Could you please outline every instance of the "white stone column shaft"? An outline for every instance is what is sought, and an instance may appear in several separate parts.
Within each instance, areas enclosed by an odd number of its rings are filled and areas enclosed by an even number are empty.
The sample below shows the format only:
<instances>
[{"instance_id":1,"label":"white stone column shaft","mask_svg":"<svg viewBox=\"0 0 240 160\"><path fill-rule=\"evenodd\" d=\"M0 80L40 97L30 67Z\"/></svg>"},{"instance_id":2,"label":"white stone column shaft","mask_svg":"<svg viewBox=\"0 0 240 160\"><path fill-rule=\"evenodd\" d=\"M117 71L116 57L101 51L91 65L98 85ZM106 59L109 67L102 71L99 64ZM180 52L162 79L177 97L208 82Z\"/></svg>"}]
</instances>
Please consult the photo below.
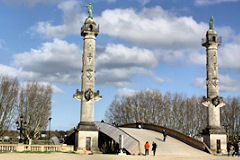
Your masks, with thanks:
<instances>
[{"instance_id":1,"label":"white stone column shaft","mask_svg":"<svg viewBox=\"0 0 240 160\"><path fill-rule=\"evenodd\" d=\"M95 39L96 39L94 34L87 34L84 38L84 43L83 60L82 79L82 91L84 94L81 101L81 122L93 122L94 120L94 98L93 98L89 100L86 99L85 96L86 91L90 89L93 93L89 93L94 95L91 96L94 96L95 82Z\"/></svg>"}]
</instances>

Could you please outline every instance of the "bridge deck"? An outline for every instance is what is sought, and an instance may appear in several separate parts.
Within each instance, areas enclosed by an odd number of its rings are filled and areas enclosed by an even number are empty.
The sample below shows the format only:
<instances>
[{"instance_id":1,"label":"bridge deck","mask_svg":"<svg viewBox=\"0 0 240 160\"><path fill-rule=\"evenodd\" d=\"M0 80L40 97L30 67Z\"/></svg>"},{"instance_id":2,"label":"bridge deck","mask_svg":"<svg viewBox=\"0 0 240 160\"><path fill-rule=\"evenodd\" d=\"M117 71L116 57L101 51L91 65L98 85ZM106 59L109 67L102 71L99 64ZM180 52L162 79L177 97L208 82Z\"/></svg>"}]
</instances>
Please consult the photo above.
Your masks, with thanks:
<instances>
[{"instance_id":1,"label":"bridge deck","mask_svg":"<svg viewBox=\"0 0 240 160\"><path fill-rule=\"evenodd\" d=\"M163 142L163 137L162 133L150 130L145 129L129 128L119 128L135 138L140 142L140 147L141 153L144 153L144 144L145 144L147 140L150 144L151 145L153 141L157 144L157 148L156 155L169 155L167 154L176 155L208 155L207 153L200 150L194 148L176 139L169 136L167 136L167 138L165 142ZM152 153L150 150L150 155L152 155ZM151 146L150 149L151 151Z\"/></svg>"}]
</instances>

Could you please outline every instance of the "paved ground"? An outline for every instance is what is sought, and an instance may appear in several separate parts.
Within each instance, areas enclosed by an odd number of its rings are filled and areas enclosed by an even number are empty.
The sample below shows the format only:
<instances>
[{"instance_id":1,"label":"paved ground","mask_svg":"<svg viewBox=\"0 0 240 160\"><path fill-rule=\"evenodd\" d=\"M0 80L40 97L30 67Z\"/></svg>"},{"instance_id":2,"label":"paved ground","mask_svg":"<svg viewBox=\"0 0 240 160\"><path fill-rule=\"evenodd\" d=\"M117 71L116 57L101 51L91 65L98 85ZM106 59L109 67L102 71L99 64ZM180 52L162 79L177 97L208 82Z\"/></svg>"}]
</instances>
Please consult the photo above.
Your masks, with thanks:
<instances>
[{"instance_id":1,"label":"paved ground","mask_svg":"<svg viewBox=\"0 0 240 160\"><path fill-rule=\"evenodd\" d=\"M53 153L45 154L21 153L0 153L0 160L239 160L240 158L240 157L235 157L219 156L203 155L205 156L176 155L159 155L155 156L155 157L151 155L149 156L134 156L128 155L124 156L112 155L101 154L87 155L72 154L64 153Z\"/></svg>"}]
</instances>

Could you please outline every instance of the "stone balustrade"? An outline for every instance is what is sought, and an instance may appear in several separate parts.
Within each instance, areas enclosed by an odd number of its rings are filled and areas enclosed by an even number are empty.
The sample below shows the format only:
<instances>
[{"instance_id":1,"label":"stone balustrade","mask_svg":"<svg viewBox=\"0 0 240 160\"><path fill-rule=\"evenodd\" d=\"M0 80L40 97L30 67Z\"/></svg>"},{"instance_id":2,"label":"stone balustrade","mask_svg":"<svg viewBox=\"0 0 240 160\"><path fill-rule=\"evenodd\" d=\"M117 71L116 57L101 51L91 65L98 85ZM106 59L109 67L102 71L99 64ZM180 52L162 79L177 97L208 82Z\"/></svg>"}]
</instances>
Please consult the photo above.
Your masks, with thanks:
<instances>
[{"instance_id":1,"label":"stone balustrade","mask_svg":"<svg viewBox=\"0 0 240 160\"><path fill-rule=\"evenodd\" d=\"M26 151L33 152L46 152L44 151L55 152L57 151L62 152L72 152L74 151L74 147L73 146L64 144L60 145L33 145L17 144L0 144L0 151L5 152L13 152L11 151L22 152Z\"/></svg>"}]
</instances>

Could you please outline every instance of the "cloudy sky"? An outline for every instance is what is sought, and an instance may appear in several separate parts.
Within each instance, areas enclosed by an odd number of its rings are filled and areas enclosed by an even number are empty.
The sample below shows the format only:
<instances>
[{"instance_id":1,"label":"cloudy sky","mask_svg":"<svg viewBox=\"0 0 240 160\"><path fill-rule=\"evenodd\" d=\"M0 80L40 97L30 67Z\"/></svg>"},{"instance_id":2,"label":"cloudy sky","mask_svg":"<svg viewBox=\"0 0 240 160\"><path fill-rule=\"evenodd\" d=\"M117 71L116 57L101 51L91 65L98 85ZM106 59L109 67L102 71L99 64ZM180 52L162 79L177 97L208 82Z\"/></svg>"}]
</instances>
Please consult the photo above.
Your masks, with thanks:
<instances>
[{"instance_id":1,"label":"cloudy sky","mask_svg":"<svg viewBox=\"0 0 240 160\"><path fill-rule=\"evenodd\" d=\"M214 28L223 39L223 43L219 48L219 67L220 93L222 97L233 96L239 96L240 90L240 22L237 18L240 14L240 0L0 0L0 74L6 74L13 77L17 77L22 81L36 80L44 84L49 83L53 85L54 91L52 114L52 129L67 130L77 125L80 119L80 102L72 98L76 89L81 87L81 77L83 40L80 34L80 29L88 15L86 6L90 1L93 5L94 18L100 26L100 33L97 38L96 45L96 89L100 90L103 99L95 103L95 120L99 121L104 118L104 114L115 96L130 95L137 91L149 89L156 89L162 92L183 93L189 96L201 96L206 95L205 82L206 74L205 63L206 56L205 49L201 45L201 39L205 37L210 17L214 16L215 21Z\"/></svg>"}]
</instances>

